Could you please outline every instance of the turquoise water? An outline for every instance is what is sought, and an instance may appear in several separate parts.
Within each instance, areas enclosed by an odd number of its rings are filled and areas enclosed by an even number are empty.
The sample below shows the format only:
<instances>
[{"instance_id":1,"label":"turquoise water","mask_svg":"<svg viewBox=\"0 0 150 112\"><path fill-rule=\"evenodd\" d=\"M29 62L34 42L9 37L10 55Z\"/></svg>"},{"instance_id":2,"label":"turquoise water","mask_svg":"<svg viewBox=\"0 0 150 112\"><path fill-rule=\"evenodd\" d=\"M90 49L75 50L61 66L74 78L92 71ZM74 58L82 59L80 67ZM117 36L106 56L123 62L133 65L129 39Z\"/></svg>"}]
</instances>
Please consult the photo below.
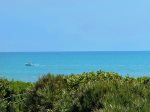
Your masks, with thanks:
<instances>
[{"instance_id":1,"label":"turquoise water","mask_svg":"<svg viewBox=\"0 0 150 112\"><path fill-rule=\"evenodd\" d=\"M104 70L105 71L111 71L116 72L122 75L124 75L128 74L135 77L140 76L149 76L150 74L150 52L38 52L30 53L24 52L26 53L0 53L0 75L1 77L5 77L10 79L26 81L34 81L38 79L40 75L48 73L62 74L79 73L92 71L96 71L100 69ZM29 61L31 62L35 65L30 67L25 66L25 63Z\"/></svg>"}]
</instances>

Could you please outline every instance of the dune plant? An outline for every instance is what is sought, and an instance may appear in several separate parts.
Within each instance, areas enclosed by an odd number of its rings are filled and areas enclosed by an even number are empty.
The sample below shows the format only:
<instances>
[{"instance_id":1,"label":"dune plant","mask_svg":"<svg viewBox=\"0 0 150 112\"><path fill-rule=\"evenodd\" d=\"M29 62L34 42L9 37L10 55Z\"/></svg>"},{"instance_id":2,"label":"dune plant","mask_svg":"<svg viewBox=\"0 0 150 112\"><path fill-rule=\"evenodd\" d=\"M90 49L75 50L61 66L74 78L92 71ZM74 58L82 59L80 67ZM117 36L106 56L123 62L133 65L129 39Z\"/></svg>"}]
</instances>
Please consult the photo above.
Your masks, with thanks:
<instances>
[{"instance_id":1,"label":"dune plant","mask_svg":"<svg viewBox=\"0 0 150 112\"><path fill-rule=\"evenodd\" d=\"M4 112L9 112L10 110L13 112L149 112L150 110L150 77L140 77L136 78L128 76L120 76L119 74L112 72L105 72L101 70L96 72L89 72L80 74L62 75L55 75L51 74L43 75L39 80L34 83L29 83L18 81L9 81L5 79L0 79L0 100L1 98L0 106L0 110ZM1 101L6 98L9 98L3 101Z\"/></svg>"}]
</instances>

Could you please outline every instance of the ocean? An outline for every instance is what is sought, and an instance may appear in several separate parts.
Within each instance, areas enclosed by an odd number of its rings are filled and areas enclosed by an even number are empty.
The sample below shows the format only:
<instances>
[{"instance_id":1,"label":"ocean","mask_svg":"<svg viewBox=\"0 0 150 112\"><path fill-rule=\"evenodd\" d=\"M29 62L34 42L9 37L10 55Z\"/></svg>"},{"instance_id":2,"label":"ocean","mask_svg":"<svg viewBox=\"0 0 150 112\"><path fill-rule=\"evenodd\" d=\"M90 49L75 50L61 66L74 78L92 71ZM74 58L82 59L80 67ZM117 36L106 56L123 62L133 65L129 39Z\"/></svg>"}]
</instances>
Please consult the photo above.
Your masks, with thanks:
<instances>
[{"instance_id":1,"label":"ocean","mask_svg":"<svg viewBox=\"0 0 150 112\"><path fill-rule=\"evenodd\" d=\"M133 51L135 52L129 51L114 51L106 52L102 51L104 52L1 52L0 55L0 77L8 78L9 79L25 81L30 82L36 81L38 78L44 74L50 73L55 74L63 74L68 75L73 73L74 74L85 72L96 71L100 70L116 72L123 76L127 75L135 77L144 76L149 76L150 74L150 52L146 51ZM25 66L26 62L30 62L34 65L32 66Z\"/></svg>"}]
</instances>

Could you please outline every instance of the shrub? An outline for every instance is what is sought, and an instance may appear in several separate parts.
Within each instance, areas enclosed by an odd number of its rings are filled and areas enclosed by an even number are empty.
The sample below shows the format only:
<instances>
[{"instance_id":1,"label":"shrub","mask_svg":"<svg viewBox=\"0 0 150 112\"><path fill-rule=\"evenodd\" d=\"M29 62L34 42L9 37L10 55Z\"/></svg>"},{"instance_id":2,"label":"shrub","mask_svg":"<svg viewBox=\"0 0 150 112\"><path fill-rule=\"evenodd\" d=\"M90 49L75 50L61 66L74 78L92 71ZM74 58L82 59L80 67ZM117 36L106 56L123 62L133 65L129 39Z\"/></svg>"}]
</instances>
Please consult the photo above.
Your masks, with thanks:
<instances>
[{"instance_id":1,"label":"shrub","mask_svg":"<svg viewBox=\"0 0 150 112\"><path fill-rule=\"evenodd\" d=\"M120 76L116 73L112 72L105 72L101 70L97 72L91 72L79 74L74 74L65 76L63 75L56 75L48 74L41 77L37 82L33 83L28 83L17 81L9 81L5 79L0 79L0 99L6 99L0 103L0 109L4 112L12 111L17 112L129 112L149 112L150 102L150 77L143 77L135 78L127 76L125 77Z\"/></svg>"}]
</instances>

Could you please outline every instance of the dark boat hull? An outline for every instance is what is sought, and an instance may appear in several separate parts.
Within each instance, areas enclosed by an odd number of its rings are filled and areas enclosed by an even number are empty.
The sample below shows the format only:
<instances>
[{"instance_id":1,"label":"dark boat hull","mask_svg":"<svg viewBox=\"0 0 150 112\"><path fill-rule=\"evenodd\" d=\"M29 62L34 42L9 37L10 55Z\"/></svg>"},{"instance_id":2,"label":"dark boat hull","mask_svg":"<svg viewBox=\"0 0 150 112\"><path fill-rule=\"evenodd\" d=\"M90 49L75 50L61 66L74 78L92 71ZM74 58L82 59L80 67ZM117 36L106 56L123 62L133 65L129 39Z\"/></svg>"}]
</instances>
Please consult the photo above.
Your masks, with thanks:
<instances>
[{"instance_id":1,"label":"dark boat hull","mask_svg":"<svg viewBox=\"0 0 150 112\"><path fill-rule=\"evenodd\" d=\"M28 63L26 63L25 66L32 66L32 64Z\"/></svg>"}]
</instances>

